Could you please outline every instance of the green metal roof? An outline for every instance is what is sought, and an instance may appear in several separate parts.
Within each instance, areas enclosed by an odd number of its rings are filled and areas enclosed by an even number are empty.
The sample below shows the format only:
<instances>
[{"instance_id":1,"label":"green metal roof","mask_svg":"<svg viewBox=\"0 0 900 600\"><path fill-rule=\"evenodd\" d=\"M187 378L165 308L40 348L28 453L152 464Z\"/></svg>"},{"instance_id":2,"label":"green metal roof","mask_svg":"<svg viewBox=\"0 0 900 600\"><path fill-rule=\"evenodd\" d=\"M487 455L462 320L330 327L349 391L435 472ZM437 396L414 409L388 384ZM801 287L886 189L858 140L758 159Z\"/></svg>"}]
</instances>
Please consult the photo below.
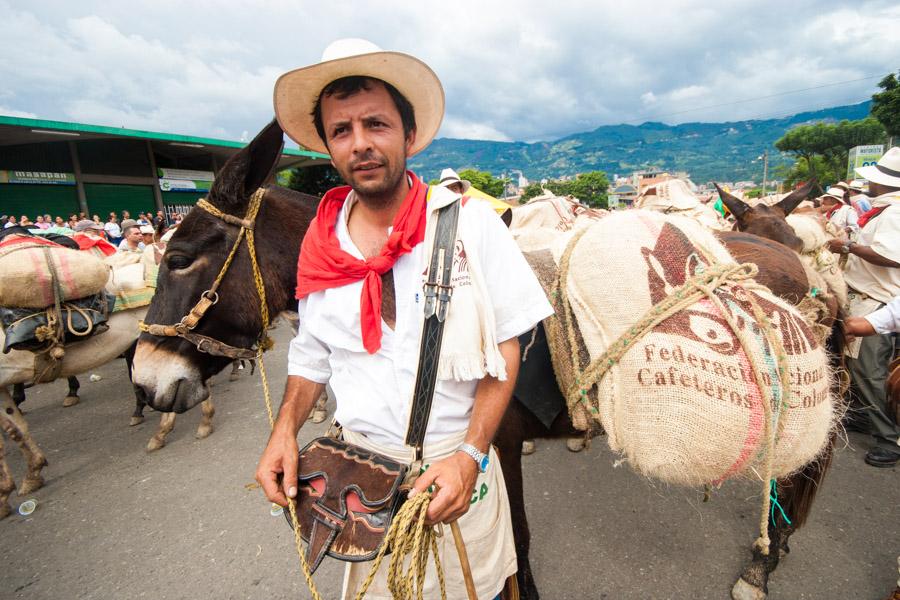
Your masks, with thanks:
<instances>
[{"instance_id":1,"label":"green metal roof","mask_svg":"<svg viewBox=\"0 0 900 600\"><path fill-rule=\"evenodd\" d=\"M156 132L87 124L6 116L0 115L0 125L4 125L92 134L109 135L190 144L197 144L233 148L242 148L248 144L246 142L234 141L169 133ZM283 154L318 159L329 159L329 155L303 149L289 148L283 148Z\"/></svg>"}]
</instances>

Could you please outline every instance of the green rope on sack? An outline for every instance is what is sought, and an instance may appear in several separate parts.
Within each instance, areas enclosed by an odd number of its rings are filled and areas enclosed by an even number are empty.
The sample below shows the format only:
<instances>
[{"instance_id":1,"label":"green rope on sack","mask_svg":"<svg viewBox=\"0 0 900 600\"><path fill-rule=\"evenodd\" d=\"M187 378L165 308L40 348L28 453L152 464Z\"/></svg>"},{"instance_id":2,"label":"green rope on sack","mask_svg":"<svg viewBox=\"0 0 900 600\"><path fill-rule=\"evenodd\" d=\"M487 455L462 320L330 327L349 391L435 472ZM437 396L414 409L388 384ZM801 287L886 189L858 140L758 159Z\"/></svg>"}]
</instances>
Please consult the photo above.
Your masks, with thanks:
<instances>
[{"instance_id":1,"label":"green rope on sack","mask_svg":"<svg viewBox=\"0 0 900 600\"><path fill-rule=\"evenodd\" d=\"M770 498L772 503L771 510L771 520L773 527L776 526L775 515L775 508L777 507L780 512L783 519L788 525L793 525L783 508L778 501L777 484L775 479L770 480L771 489Z\"/></svg>"}]
</instances>

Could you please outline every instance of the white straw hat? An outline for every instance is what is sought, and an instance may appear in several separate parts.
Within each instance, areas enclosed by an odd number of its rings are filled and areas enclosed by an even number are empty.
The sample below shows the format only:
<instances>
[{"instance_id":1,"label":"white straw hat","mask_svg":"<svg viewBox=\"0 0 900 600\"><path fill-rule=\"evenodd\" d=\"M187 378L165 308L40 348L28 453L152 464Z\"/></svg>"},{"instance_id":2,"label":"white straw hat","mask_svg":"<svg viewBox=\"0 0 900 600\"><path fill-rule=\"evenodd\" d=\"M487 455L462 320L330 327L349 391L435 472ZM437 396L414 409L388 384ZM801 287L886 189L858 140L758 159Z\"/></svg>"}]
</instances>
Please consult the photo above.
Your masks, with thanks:
<instances>
[{"instance_id":1,"label":"white straw hat","mask_svg":"<svg viewBox=\"0 0 900 600\"><path fill-rule=\"evenodd\" d=\"M350 76L363 76L379 79L393 85L414 107L416 126L416 138L410 154L414 155L428 146L440 127L444 111L444 91L436 74L421 60L403 53L384 51L369 41L356 38L336 40L326 48L319 63L287 72L276 81L274 92L274 107L277 120L289 137L305 148L324 153L328 152L314 125L312 113L322 90L333 81Z\"/></svg>"},{"instance_id":2,"label":"white straw hat","mask_svg":"<svg viewBox=\"0 0 900 600\"><path fill-rule=\"evenodd\" d=\"M871 182L895 188L900 188L900 147L895 147L888 150L878 161L876 165L872 165L855 168L856 173L861 177Z\"/></svg>"},{"instance_id":3,"label":"white straw hat","mask_svg":"<svg viewBox=\"0 0 900 600\"><path fill-rule=\"evenodd\" d=\"M461 180L459 176L453 168L444 168L441 173L438 185L445 187L455 183L461 183L463 187L463 192L467 191L471 186L471 182L467 180Z\"/></svg>"}]
</instances>

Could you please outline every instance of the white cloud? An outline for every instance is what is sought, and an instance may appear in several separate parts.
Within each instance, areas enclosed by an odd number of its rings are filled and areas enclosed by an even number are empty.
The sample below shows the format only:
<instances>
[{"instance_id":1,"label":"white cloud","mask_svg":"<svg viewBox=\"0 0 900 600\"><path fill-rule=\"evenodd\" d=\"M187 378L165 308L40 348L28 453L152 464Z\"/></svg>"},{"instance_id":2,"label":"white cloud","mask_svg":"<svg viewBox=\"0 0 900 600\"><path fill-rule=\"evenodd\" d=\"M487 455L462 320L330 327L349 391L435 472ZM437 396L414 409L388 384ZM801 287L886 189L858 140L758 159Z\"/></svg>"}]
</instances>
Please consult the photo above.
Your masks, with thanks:
<instances>
[{"instance_id":1,"label":"white cloud","mask_svg":"<svg viewBox=\"0 0 900 600\"><path fill-rule=\"evenodd\" d=\"M17 110L0 105L0 115L12 117L25 118L29 118L33 119L37 118L37 114L29 112Z\"/></svg>"},{"instance_id":2,"label":"white cloud","mask_svg":"<svg viewBox=\"0 0 900 600\"><path fill-rule=\"evenodd\" d=\"M276 76L287 69L316 62L327 43L339 37L365 37L385 48L411 53L426 61L440 75L446 92L448 112L440 136L528 140L545 140L607 124L644 121L733 120L781 114L867 99L881 76L896 68L900 51L900 7L880 0L862 0L851 5L839 0L766 0L709 5L699 0L582 1L563 4L534 0L483 2L462 0L453 7L458 19L442 19L444 4L387 0L374 4L288 0L229 1L137 0L118 3L58 0L14 5L0 1L0 77L4 83L0 96L1 105L50 118L238 139L242 130L257 131L272 117L271 90ZM879 77L791 94L783 92L871 76Z\"/></svg>"}]
</instances>

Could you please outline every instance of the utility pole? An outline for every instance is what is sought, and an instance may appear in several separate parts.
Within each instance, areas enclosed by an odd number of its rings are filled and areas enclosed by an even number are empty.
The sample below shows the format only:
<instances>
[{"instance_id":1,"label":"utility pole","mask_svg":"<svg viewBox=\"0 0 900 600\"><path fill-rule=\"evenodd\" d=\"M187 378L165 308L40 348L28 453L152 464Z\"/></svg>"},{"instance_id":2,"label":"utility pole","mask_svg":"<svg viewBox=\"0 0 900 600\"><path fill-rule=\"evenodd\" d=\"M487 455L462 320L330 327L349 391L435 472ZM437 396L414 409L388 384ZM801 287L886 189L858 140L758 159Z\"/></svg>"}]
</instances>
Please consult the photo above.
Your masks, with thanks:
<instances>
[{"instance_id":1,"label":"utility pole","mask_svg":"<svg viewBox=\"0 0 900 600\"><path fill-rule=\"evenodd\" d=\"M768 156L767 150L765 150L762 157L764 165L764 170L762 187L761 196L759 197L764 197L766 193L767 181Z\"/></svg>"}]
</instances>

